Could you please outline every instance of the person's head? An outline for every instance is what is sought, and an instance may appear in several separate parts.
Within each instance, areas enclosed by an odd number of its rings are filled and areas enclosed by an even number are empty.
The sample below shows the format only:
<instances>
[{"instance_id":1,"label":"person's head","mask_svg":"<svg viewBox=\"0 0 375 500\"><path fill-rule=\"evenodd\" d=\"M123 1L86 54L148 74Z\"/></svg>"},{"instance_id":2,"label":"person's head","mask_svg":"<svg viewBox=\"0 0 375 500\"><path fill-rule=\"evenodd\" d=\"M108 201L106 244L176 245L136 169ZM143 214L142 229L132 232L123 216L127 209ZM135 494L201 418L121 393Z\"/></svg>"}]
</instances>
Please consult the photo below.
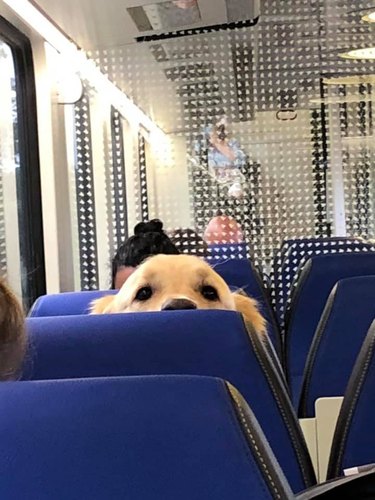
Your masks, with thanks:
<instances>
[{"instance_id":1,"label":"person's head","mask_svg":"<svg viewBox=\"0 0 375 500\"><path fill-rule=\"evenodd\" d=\"M240 226L234 218L226 215L217 215L210 220L205 230L203 238L210 245L224 244L231 243L231 244L244 242L244 236L242 230Z\"/></svg>"},{"instance_id":2,"label":"person's head","mask_svg":"<svg viewBox=\"0 0 375 500\"><path fill-rule=\"evenodd\" d=\"M16 297L5 282L0 277L0 381L14 380L18 377L25 353L26 343L26 338L24 322L24 316L22 308Z\"/></svg>"},{"instance_id":3,"label":"person's head","mask_svg":"<svg viewBox=\"0 0 375 500\"><path fill-rule=\"evenodd\" d=\"M134 229L134 235L131 237L119 247L112 261L112 281L111 288L116 289L120 288L130 275L147 257L158 254L179 254L178 250L163 230L163 224L159 219L154 219L146 223L141 222L137 224Z\"/></svg>"},{"instance_id":4,"label":"person's head","mask_svg":"<svg viewBox=\"0 0 375 500\"><path fill-rule=\"evenodd\" d=\"M170 232L170 237L172 241L180 253L184 253L192 255L196 255L200 257L206 257L208 254L208 248L207 244L202 237L198 235L196 231L190 228L178 228Z\"/></svg>"}]
</instances>

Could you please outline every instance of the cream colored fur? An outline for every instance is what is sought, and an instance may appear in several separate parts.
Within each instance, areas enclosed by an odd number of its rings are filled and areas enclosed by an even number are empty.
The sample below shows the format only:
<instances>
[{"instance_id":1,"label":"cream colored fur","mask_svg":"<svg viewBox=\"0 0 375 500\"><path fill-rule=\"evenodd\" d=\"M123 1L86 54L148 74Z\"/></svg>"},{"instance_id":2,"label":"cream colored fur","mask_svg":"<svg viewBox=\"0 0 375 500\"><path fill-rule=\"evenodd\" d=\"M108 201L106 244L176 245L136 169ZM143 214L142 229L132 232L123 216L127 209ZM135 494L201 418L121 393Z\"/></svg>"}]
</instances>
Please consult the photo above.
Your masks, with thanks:
<instances>
[{"instance_id":1,"label":"cream colored fur","mask_svg":"<svg viewBox=\"0 0 375 500\"><path fill-rule=\"evenodd\" d=\"M259 311L255 300L239 293L232 293L223 279L206 263L197 257L188 255L164 255L160 254L147 259L127 280L116 295L108 295L94 301L91 306L91 313L96 314L153 311L161 311L170 300L177 299L186 299L194 303L197 309L235 310L241 312L246 320L250 322L259 335L265 334L266 328L266 323ZM202 289L205 285L215 289L217 293L217 300L209 300L202 295ZM146 286L152 289L152 295L146 300L137 300L137 292Z\"/></svg>"}]
</instances>

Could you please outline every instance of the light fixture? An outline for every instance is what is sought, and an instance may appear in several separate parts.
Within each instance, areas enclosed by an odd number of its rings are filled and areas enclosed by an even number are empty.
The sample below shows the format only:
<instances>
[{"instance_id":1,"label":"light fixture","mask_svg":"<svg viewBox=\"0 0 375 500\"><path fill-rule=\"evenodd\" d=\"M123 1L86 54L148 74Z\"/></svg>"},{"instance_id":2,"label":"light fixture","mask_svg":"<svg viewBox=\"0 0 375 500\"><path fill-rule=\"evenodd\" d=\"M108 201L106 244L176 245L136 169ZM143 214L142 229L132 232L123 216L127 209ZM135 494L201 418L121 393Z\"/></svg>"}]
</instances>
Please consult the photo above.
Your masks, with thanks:
<instances>
[{"instance_id":1,"label":"light fixture","mask_svg":"<svg viewBox=\"0 0 375 500\"><path fill-rule=\"evenodd\" d=\"M348 85L371 84L375 84L375 74L362 74L360 75L351 75L329 76L323 77L323 83L326 85L331 85L335 86L340 85Z\"/></svg>"},{"instance_id":2,"label":"light fixture","mask_svg":"<svg viewBox=\"0 0 375 500\"><path fill-rule=\"evenodd\" d=\"M51 74L53 77L56 85L57 101L60 104L74 104L81 99L83 92L83 87L81 79L77 73L71 69L70 61L66 61L57 50L47 42L45 42L45 49L47 62L47 66L51 69Z\"/></svg>"},{"instance_id":3,"label":"light fixture","mask_svg":"<svg viewBox=\"0 0 375 500\"><path fill-rule=\"evenodd\" d=\"M347 59L352 59L356 60L360 59L373 60L375 59L375 47L369 47L367 48L366 48L351 50L346 53L340 54L340 57Z\"/></svg>"},{"instance_id":4,"label":"light fixture","mask_svg":"<svg viewBox=\"0 0 375 500\"><path fill-rule=\"evenodd\" d=\"M362 19L363 21L372 23L375 22L375 11L372 12L362 17Z\"/></svg>"},{"instance_id":5,"label":"light fixture","mask_svg":"<svg viewBox=\"0 0 375 500\"><path fill-rule=\"evenodd\" d=\"M70 62L72 70L78 73L82 79L86 79L100 95L112 105L128 120L131 125L136 126L140 124L149 131L154 139L164 140L166 135L154 121L148 116L121 90L104 75L94 61L90 59L84 51L80 49L51 22L28 0L3 0L16 14L20 18L34 30L40 34L43 38L59 52L64 59Z\"/></svg>"}]
</instances>

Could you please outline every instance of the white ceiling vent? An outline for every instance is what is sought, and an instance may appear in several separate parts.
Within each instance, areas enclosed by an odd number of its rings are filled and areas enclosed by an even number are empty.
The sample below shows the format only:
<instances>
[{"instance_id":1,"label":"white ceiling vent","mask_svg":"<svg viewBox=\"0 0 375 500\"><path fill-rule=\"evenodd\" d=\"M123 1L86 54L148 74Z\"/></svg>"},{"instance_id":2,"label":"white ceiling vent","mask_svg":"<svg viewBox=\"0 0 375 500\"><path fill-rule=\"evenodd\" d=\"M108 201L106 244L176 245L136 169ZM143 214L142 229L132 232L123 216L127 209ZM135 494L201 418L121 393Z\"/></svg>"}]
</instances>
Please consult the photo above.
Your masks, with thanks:
<instances>
[{"instance_id":1,"label":"white ceiling vent","mask_svg":"<svg viewBox=\"0 0 375 500\"><path fill-rule=\"evenodd\" d=\"M154 3L146 5L128 8L127 10L140 32L149 31L170 30L183 27L189 25L194 25L202 20L197 0L191 0L184 2L181 0L171 0L158 3Z\"/></svg>"},{"instance_id":2,"label":"white ceiling vent","mask_svg":"<svg viewBox=\"0 0 375 500\"><path fill-rule=\"evenodd\" d=\"M213 28L229 29L233 24L240 23L255 23L260 13L260 0L172 0L156 1L153 3L129 7L128 6L127 11L137 28L142 39L145 35L154 36L157 34L179 31L194 30L198 33L202 30Z\"/></svg>"}]
</instances>

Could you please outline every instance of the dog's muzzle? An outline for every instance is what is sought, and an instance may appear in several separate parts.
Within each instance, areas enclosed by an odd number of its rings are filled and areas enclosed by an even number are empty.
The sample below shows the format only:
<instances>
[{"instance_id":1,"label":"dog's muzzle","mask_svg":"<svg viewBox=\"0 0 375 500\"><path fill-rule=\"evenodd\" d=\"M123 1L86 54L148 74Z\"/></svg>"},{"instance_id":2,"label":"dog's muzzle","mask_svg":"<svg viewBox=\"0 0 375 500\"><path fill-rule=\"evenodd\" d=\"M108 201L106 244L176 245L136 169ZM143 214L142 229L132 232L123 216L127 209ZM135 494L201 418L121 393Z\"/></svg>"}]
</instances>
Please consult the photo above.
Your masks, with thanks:
<instances>
[{"instance_id":1,"label":"dog's muzzle","mask_svg":"<svg viewBox=\"0 0 375 500\"><path fill-rule=\"evenodd\" d=\"M182 298L175 298L177 299L172 299L168 301L162 306L162 310L190 310L197 309L197 308L196 304L192 301L188 299Z\"/></svg>"}]
</instances>

